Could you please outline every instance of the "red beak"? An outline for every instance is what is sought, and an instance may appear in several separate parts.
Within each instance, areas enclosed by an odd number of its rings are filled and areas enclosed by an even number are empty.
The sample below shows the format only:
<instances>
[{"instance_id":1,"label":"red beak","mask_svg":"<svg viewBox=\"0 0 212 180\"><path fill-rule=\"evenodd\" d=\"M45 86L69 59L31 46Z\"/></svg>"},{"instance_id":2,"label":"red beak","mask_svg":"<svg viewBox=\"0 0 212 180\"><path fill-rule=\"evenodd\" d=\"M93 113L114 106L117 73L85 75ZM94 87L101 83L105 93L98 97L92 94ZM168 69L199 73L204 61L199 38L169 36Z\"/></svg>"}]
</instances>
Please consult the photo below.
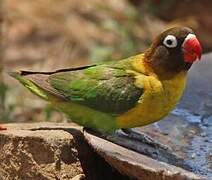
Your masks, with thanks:
<instances>
[{"instance_id":1,"label":"red beak","mask_svg":"<svg viewBox=\"0 0 212 180\"><path fill-rule=\"evenodd\" d=\"M201 58L202 52L202 48L199 41L198 40L194 34L189 34L185 39L182 46L184 55L184 60L187 62L192 63L198 59L200 60Z\"/></svg>"}]
</instances>

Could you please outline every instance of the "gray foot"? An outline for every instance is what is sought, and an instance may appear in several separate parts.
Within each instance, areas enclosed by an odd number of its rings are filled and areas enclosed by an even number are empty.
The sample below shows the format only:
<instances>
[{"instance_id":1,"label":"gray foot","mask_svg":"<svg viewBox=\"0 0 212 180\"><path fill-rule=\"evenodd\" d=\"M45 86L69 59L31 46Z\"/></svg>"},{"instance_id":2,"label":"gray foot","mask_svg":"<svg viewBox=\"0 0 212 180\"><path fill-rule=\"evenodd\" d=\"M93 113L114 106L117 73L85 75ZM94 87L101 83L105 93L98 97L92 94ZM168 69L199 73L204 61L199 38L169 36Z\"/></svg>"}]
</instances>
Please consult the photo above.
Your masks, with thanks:
<instances>
[{"instance_id":1,"label":"gray foot","mask_svg":"<svg viewBox=\"0 0 212 180\"><path fill-rule=\"evenodd\" d=\"M144 143L156 148L160 148L165 150L169 150L167 149L171 150L170 147L166 146L167 145L162 144L159 142L151 138L151 137L144 133L140 132L130 129L122 129L122 130L124 133L125 134L130 138Z\"/></svg>"}]
</instances>

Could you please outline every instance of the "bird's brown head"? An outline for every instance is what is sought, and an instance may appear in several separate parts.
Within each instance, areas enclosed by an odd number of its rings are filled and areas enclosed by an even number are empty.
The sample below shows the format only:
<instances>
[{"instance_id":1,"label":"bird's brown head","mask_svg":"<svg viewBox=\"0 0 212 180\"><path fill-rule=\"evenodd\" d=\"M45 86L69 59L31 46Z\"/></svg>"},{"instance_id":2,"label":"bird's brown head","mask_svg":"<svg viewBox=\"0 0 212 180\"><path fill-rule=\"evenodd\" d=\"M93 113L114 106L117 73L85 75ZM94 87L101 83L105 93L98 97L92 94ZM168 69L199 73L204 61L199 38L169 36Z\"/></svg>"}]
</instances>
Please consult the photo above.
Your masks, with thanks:
<instances>
[{"instance_id":1,"label":"bird's brown head","mask_svg":"<svg viewBox=\"0 0 212 180\"><path fill-rule=\"evenodd\" d=\"M177 73L181 71L187 71L195 61L201 58L202 50L201 46L192 29L185 27L175 27L170 29L169 29L160 34L153 42L150 48L146 50L145 54L146 60L151 66L155 71L161 71L166 72Z\"/></svg>"}]
</instances>

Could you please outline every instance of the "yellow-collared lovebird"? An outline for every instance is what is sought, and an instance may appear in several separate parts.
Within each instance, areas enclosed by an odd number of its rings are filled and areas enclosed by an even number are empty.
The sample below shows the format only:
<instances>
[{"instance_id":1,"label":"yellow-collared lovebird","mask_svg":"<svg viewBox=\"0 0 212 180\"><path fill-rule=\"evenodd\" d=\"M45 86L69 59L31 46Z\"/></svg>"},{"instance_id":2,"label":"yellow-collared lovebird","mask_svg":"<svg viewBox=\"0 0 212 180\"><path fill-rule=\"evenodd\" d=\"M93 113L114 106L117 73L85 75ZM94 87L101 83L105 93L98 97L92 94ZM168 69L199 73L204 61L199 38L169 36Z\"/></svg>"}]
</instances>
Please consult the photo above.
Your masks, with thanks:
<instances>
[{"instance_id":1,"label":"yellow-collared lovebird","mask_svg":"<svg viewBox=\"0 0 212 180\"><path fill-rule=\"evenodd\" d=\"M169 113L175 106L180 99L183 93L186 84L187 72L194 62L201 57L202 50L200 44L192 30L186 27L174 27L163 32L155 39L150 47L144 53L121 60L97 64L83 67L63 69L53 72L33 72L23 71L10 74L31 91L42 98L48 101L56 108L63 112L74 122L87 128L104 133L112 133L116 130L143 126L158 121Z\"/></svg>"}]
</instances>

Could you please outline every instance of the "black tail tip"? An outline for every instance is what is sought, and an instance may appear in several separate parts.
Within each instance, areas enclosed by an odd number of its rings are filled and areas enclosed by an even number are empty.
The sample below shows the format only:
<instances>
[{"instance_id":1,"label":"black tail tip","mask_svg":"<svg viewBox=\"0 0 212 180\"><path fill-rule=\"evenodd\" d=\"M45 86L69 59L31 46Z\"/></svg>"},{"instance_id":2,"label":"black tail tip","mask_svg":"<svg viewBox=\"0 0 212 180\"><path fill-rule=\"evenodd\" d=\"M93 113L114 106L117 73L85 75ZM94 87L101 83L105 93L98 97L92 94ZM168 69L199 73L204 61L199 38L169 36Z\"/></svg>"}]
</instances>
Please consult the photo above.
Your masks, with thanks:
<instances>
[{"instance_id":1,"label":"black tail tip","mask_svg":"<svg viewBox=\"0 0 212 180\"><path fill-rule=\"evenodd\" d=\"M15 71L11 72L7 72L9 75L15 78L19 76L23 76L31 74L34 74L34 72L26 71Z\"/></svg>"},{"instance_id":2,"label":"black tail tip","mask_svg":"<svg viewBox=\"0 0 212 180\"><path fill-rule=\"evenodd\" d=\"M21 72L15 71L17 72L12 71L14 72L7 72L7 74L8 74L12 77L16 78L18 76L22 75Z\"/></svg>"}]
</instances>

